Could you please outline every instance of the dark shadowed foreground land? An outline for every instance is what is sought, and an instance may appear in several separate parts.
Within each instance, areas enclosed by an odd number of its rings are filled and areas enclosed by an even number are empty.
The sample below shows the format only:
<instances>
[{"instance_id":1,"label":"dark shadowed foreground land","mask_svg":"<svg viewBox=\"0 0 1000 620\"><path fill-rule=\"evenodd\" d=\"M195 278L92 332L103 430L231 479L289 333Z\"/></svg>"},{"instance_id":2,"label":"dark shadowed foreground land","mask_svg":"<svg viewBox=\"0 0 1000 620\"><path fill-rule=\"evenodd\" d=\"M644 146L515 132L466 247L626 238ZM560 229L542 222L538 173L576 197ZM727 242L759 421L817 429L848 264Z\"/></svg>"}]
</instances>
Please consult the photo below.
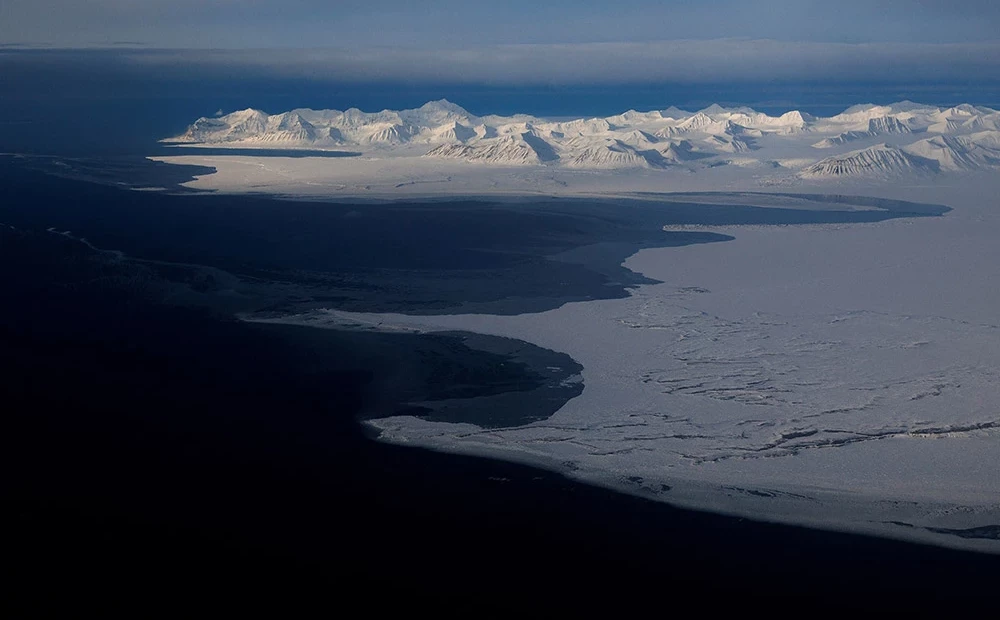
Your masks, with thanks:
<instances>
[{"instance_id":1,"label":"dark shadowed foreground land","mask_svg":"<svg viewBox=\"0 0 1000 620\"><path fill-rule=\"evenodd\" d=\"M569 608L588 605L594 596L611 595L664 608L684 600L711 607L718 599L739 603L750 597L778 602L804 595L916 608L936 599L969 599L994 592L1000 558L846 534L824 532L683 510L570 481L558 475L507 463L379 444L365 437L357 421L381 391L371 389L388 370L409 378L401 400L456 396L434 392L444 385L465 385L466 397L530 390L538 379L527 365L499 370L504 353L466 347L458 334L437 342L402 334L395 342L361 343L362 335L320 330L305 339L301 328L242 323L215 309L170 303L163 265L125 260L38 227L4 225L0 231L0 338L5 429L0 434L2 554L8 592L35 595L38 605L83 596L108 603L138 597L151 609L202 594L239 608L284 595L291 604L319 599L332 610L351 603L400 605L426 597L452 603L468 594L499 605L536 597ZM440 382L421 378L427 355L439 357ZM390 359L373 353L381 345L402 353ZM171 276L192 286L191 273Z\"/></svg>"}]
</instances>

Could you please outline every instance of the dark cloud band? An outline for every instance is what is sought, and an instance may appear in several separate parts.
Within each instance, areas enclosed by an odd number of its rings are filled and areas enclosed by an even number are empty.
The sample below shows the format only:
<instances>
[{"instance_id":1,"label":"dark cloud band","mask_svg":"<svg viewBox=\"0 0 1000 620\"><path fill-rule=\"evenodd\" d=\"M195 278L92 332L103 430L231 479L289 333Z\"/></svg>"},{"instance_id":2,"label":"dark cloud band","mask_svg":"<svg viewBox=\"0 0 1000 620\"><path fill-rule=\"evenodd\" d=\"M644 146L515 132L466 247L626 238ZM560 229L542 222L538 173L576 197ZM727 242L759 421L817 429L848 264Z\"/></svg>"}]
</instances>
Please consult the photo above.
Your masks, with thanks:
<instances>
[{"instance_id":1,"label":"dark cloud band","mask_svg":"<svg viewBox=\"0 0 1000 620\"><path fill-rule=\"evenodd\" d=\"M519 85L622 84L660 82L698 82L782 80L861 80L891 82L912 82L940 80L1000 81L1000 42L957 44L838 44L725 39L709 41L488 46L444 49L375 48L360 50L317 49L241 50L155 50L141 49L106 51L0 51L0 64L62 63L99 64L121 71L179 74L194 72L206 77L244 71L261 76L336 82L419 82Z\"/></svg>"}]
</instances>

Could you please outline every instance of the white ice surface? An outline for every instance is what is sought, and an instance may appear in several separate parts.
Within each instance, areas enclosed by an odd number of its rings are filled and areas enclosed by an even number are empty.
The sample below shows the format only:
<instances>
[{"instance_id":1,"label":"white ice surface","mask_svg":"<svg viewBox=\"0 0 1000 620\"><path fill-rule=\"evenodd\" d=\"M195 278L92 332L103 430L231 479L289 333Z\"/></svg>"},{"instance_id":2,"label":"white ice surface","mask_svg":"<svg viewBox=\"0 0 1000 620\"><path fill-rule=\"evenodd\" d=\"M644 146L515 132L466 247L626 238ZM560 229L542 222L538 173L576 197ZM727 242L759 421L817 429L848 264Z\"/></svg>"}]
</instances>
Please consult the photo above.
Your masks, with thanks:
<instances>
[{"instance_id":1,"label":"white ice surface","mask_svg":"<svg viewBox=\"0 0 1000 620\"><path fill-rule=\"evenodd\" d=\"M400 417L371 421L383 440L525 461L562 471L577 478L676 503L761 518L864 531L1000 552L1000 541L967 539L927 532L923 527L968 528L1000 524L1000 204L1000 179L985 175L955 184L873 186L857 193L946 204L955 209L944 217L886 221L880 224L712 228L736 237L725 243L643 250L625 261L629 268L663 282L640 287L627 299L572 303L545 313L515 316L469 315L423 317L324 311L282 320L317 325L350 322L381 323L383 328L430 330L458 329L517 338L569 354L584 366L585 391L546 421L515 429L493 430ZM908 522L918 527L895 526L887 521Z\"/></svg>"}]
</instances>

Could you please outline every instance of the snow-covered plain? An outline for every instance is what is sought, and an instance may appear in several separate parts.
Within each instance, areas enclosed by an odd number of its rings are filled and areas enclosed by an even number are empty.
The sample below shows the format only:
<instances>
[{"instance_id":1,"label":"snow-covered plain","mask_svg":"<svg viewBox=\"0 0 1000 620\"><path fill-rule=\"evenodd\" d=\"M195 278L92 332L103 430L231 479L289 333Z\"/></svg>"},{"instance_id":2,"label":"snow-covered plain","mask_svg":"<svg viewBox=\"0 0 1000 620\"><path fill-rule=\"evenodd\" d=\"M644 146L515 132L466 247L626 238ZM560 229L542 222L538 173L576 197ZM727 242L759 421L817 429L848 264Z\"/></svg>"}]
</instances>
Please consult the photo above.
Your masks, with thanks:
<instances>
[{"instance_id":1,"label":"snow-covered plain","mask_svg":"<svg viewBox=\"0 0 1000 620\"><path fill-rule=\"evenodd\" d=\"M446 150L432 144L369 151L361 158L303 159L181 156L164 160L217 165L220 171L190 185L227 191L260 191L318 197L513 193L614 194L643 191L741 190L854 194L944 204L955 209L944 217L892 220L876 224L714 228L736 238L726 243L643 250L626 260L626 266L662 283L638 287L628 299L571 303L546 313L513 316L473 315L430 316L368 315L323 311L271 320L332 326L359 323L425 331L458 329L517 338L572 355L583 366L584 392L543 423L501 430L399 417L373 421L383 440L531 462L586 480L676 503L755 517L855 530L999 552L1000 476L1000 176L996 172L996 112L970 106L942 110L906 103L886 107L860 106L827 120L789 113L775 120L746 110L708 109L699 113L627 113L619 123L669 123L636 139L663 134L676 151L706 151L711 136L752 139L751 150L655 166L620 167L624 159L593 158L600 166L584 168L566 159L565 137L548 143L558 158L535 162L487 161L456 145L492 144L491 121L467 124L479 138L455 131ZM342 130L341 141L359 139ZM542 124L521 119L537 131Z\"/></svg>"}]
</instances>

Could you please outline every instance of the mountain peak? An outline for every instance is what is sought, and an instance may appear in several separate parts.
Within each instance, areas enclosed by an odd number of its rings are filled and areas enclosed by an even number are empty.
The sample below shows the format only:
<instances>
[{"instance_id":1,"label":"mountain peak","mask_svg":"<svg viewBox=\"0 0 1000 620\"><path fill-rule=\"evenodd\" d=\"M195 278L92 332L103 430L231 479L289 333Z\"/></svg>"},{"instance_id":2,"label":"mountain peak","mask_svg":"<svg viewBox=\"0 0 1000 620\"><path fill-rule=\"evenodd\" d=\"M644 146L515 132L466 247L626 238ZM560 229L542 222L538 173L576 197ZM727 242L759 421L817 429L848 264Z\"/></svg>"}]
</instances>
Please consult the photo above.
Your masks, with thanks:
<instances>
[{"instance_id":1,"label":"mountain peak","mask_svg":"<svg viewBox=\"0 0 1000 620\"><path fill-rule=\"evenodd\" d=\"M693 115L692 113L682 109L672 106L664 110L660 111L661 115L665 118L679 119L686 118Z\"/></svg>"},{"instance_id":2,"label":"mountain peak","mask_svg":"<svg viewBox=\"0 0 1000 620\"><path fill-rule=\"evenodd\" d=\"M791 123L802 124L815 120L815 117L807 113L804 113L798 110L792 110L782 114L779 118L780 121Z\"/></svg>"},{"instance_id":3,"label":"mountain peak","mask_svg":"<svg viewBox=\"0 0 1000 620\"><path fill-rule=\"evenodd\" d=\"M895 112L911 112L919 110L926 110L930 108L925 105L916 103L909 100L905 100L889 104L887 107L891 108Z\"/></svg>"},{"instance_id":4,"label":"mountain peak","mask_svg":"<svg viewBox=\"0 0 1000 620\"><path fill-rule=\"evenodd\" d=\"M718 114L727 112L727 109L716 103L714 103L699 111L699 113L707 115Z\"/></svg>"},{"instance_id":5,"label":"mountain peak","mask_svg":"<svg viewBox=\"0 0 1000 620\"><path fill-rule=\"evenodd\" d=\"M446 99L442 98L442 99L430 101L426 103L419 108L422 111L429 112L440 111L463 115L467 116L471 116L469 112L462 107Z\"/></svg>"},{"instance_id":6,"label":"mountain peak","mask_svg":"<svg viewBox=\"0 0 1000 620\"><path fill-rule=\"evenodd\" d=\"M246 108L246 109L235 111L220 118L237 121L255 118L265 117L268 115L264 112L253 108Z\"/></svg>"},{"instance_id":7,"label":"mountain peak","mask_svg":"<svg viewBox=\"0 0 1000 620\"><path fill-rule=\"evenodd\" d=\"M937 162L921 156L911 154L904 150L886 143L882 143L863 149L827 158L816 163L799 173L799 177L810 178L841 178L850 177L887 178L905 174L924 174L938 172L940 167Z\"/></svg>"}]
</instances>

